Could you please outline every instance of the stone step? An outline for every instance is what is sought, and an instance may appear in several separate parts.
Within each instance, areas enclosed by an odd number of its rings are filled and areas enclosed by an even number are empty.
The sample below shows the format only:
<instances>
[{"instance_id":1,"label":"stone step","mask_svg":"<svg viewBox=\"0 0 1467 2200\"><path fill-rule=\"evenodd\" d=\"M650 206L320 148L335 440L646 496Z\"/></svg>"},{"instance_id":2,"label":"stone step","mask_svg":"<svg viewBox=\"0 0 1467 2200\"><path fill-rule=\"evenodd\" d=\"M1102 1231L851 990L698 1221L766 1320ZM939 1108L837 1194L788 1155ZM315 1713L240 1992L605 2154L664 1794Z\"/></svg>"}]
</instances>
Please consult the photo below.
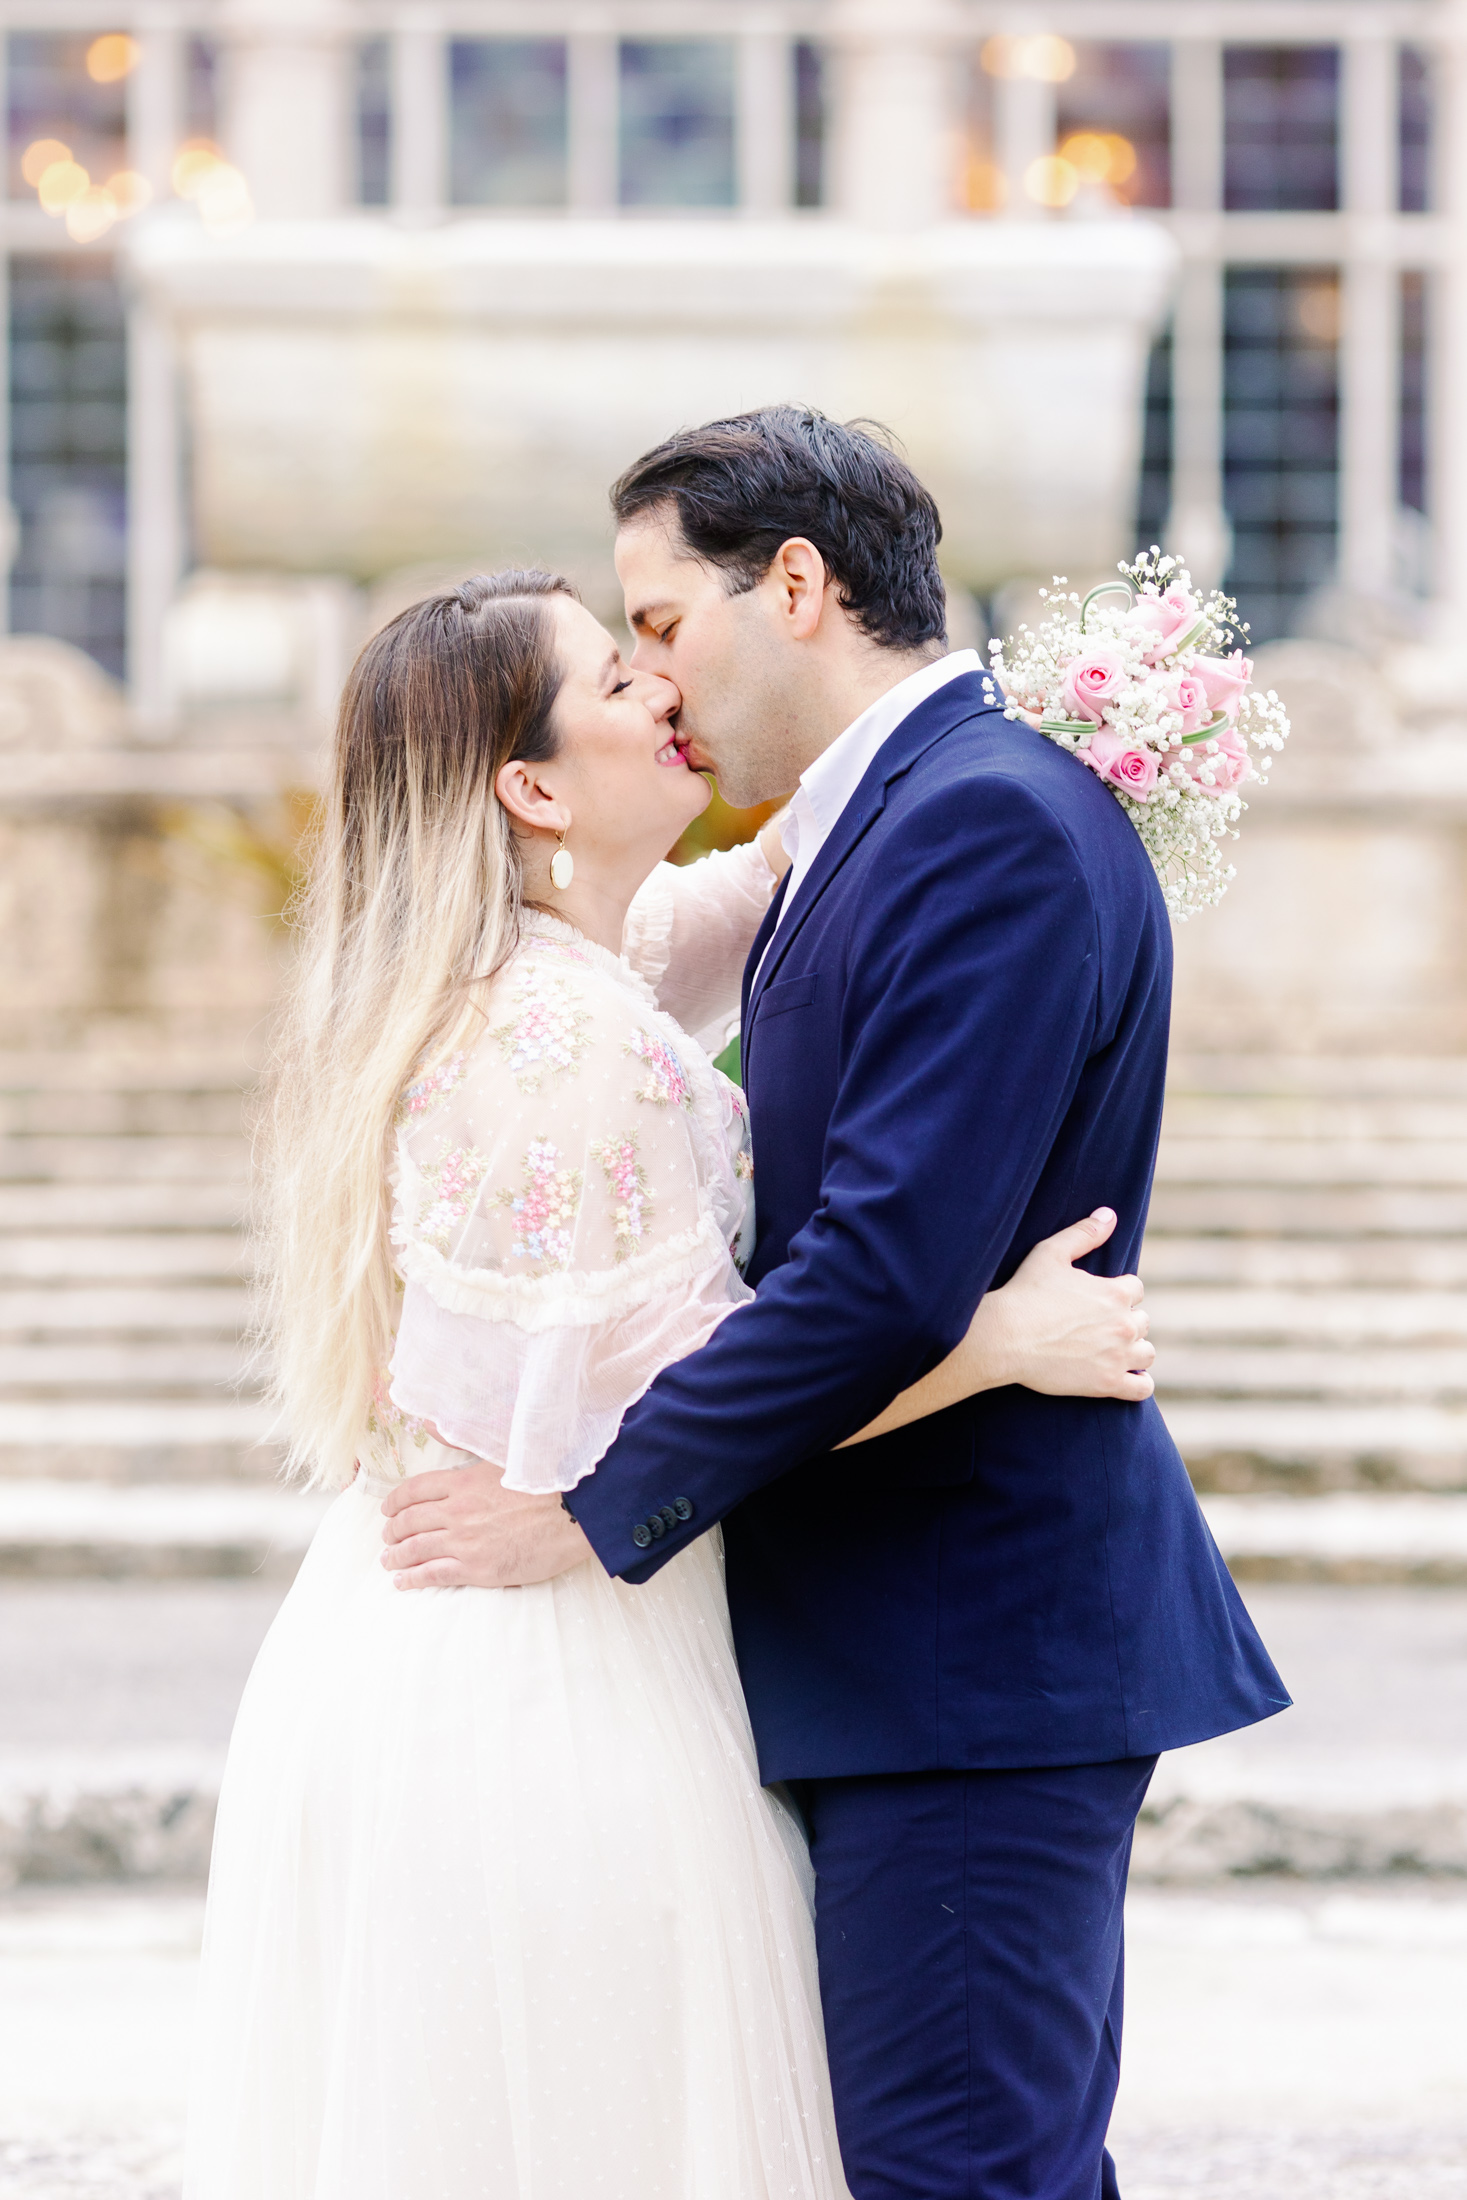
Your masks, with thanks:
<instances>
[{"instance_id":1,"label":"stone step","mask_svg":"<svg viewBox=\"0 0 1467 2200\"><path fill-rule=\"evenodd\" d=\"M1166 1137L1178 1141L1304 1139L1357 1142L1415 1140L1456 1141L1467 1127L1467 1102L1424 1099L1327 1098L1291 1096L1230 1096L1181 1090L1171 1087L1166 1098Z\"/></svg>"},{"instance_id":2,"label":"stone step","mask_svg":"<svg viewBox=\"0 0 1467 2200\"><path fill-rule=\"evenodd\" d=\"M1276 1485L1298 1489L1418 1487L1428 1491L1467 1489L1467 1409L1428 1405L1342 1404L1242 1398L1234 1400L1164 1400L1162 1412L1197 1486L1205 1490L1246 1490Z\"/></svg>"},{"instance_id":3,"label":"stone step","mask_svg":"<svg viewBox=\"0 0 1467 2200\"><path fill-rule=\"evenodd\" d=\"M0 1572L16 1575L133 1577L232 1576L265 1565L273 1577L292 1572L329 1498L281 1486L69 1483L48 1480L0 1480ZM1315 1497L1208 1495L1201 1504L1224 1557L1240 1579L1467 1582L1467 1495L1341 1494ZM0 1409L0 1441L16 1408Z\"/></svg>"},{"instance_id":4,"label":"stone step","mask_svg":"<svg viewBox=\"0 0 1467 2200\"><path fill-rule=\"evenodd\" d=\"M248 1254L236 1231L162 1231L141 1229L102 1234L71 1232L5 1234L0 1230L0 1282L35 1284L98 1282L129 1284L147 1279L197 1282L234 1281L247 1272Z\"/></svg>"},{"instance_id":5,"label":"stone step","mask_svg":"<svg viewBox=\"0 0 1467 2200\"><path fill-rule=\"evenodd\" d=\"M188 1284L173 1288L143 1284L88 1286L67 1283L16 1290L0 1287L0 1339L84 1337L115 1341L125 1336L164 1333L175 1337L238 1334L249 1320L249 1294L235 1287Z\"/></svg>"},{"instance_id":6,"label":"stone step","mask_svg":"<svg viewBox=\"0 0 1467 2200\"><path fill-rule=\"evenodd\" d=\"M1306 1397L1326 1401L1363 1400L1438 1403L1467 1399L1467 1352L1460 1347L1313 1350L1286 1345L1180 1343L1158 1338L1157 1390L1164 1399L1198 1394L1259 1399ZM5 1354L0 1350L0 1381L4 1381Z\"/></svg>"},{"instance_id":7,"label":"stone step","mask_svg":"<svg viewBox=\"0 0 1467 2200\"><path fill-rule=\"evenodd\" d=\"M1170 1234L1154 1229L1147 1234L1138 1266L1148 1286L1205 1285L1306 1289L1372 1287L1450 1291L1467 1288L1467 1240L1394 1238L1280 1239L1225 1234L1207 1235Z\"/></svg>"},{"instance_id":8,"label":"stone step","mask_svg":"<svg viewBox=\"0 0 1467 2200\"><path fill-rule=\"evenodd\" d=\"M1467 1237L1467 1189L1368 1185L1181 1183L1158 1182L1151 1204L1149 1230L1153 1235L1200 1234L1289 1238L1417 1237L1422 1239Z\"/></svg>"},{"instance_id":9,"label":"stone step","mask_svg":"<svg viewBox=\"0 0 1467 2200\"><path fill-rule=\"evenodd\" d=\"M1467 1340L1467 1291L1223 1289L1203 1285L1163 1284L1158 1287L1148 1283L1146 1302L1154 1336L1169 1352L1181 1343L1249 1342L1257 1345L1326 1343L1344 1346ZM0 1293L0 1328L4 1323L4 1295Z\"/></svg>"},{"instance_id":10,"label":"stone step","mask_svg":"<svg viewBox=\"0 0 1467 2200\"><path fill-rule=\"evenodd\" d=\"M248 1353L239 1344L198 1338L122 1343L84 1342L0 1343L0 1401L24 1393L108 1389L120 1398L151 1390L214 1392L238 1385L248 1373Z\"/></svg>"},{"instance_id":11,"label":"stone step","mask_svg":"<svg viewBox=\"0 0 1467 2200\"><path fill-rule=\"evenodd\" d=\"M1412 1057L1393 1055L1367 1056L1191 1055L1175 1054L1169 1065L1169 1099L1174 1095L1244 1095L1273 1102L1291 1097L1360 1100L1454 1101L1467 1104L1467 1058L1455 1056Z\"/></svg>"},{"instance_id":12,"label":"stone step","mask_svg":"<svg viewBox=\"0 0 1467 2200\"><path fill-rule=\"evenodd\" d=\"M1262 1186L1337 1187L1467 1187L1467 1143L1462 1138L1434 1140L1366 1140L1265 1137L1177 1137L1168 1126L1159 1144L1156 1184L1171 1186L1198 1184L1255 1189Z\"/></svg>"},{"instance_id":13,"label":"stone step","mask_svg":"<svg viewBox=\"0 0 1467 2200\"><path fill-rule=\"evenodd\" d=\"M0 1241L5 1235L57 1231L83 1232L236 1229L241 1225L245 1202L245 1186L210 1182L140 1182L119 1184L47 1183L0 1185Z\"/></svg>"},{"instance_id":14,"label":"stone step","mask_svg":"<svg viewBox=\"0 0 1467 2200\"><path fill-rule=\"evenodd\" d=\"M0 1183L79 1183L132 1185L138 1182L236 1184L247 1179L249 1151L239 1136L109 1137L35 1135L0 1139Z\"/></svg>"},{"instance_id":15,"label":"stone step","mask_svg":"<svg viewBox=\"0 0 1467 2200\"><path fill-rule=\"evenodd\" d=\"M0 1087L0 1137L49 1136L137 1137L214 1136L239 1138L246 1107L245 1096L237 1089L203 1090L126 1091L90 1089L16 1090Z\"/></svg>"},{"instance_id":16,"label":"stone step","mask_svg":"<svg viewBox=\"0 0 1467 2200\"><path fill-rule=\"evenodd\" d=\"M48 1480L0 1482L0 1573L38 1577L290 1579L328 1500L291 1489L236 1486L183 1486L76 1484ZM3 1437L6 1413L0 1408L0 1433Z\"/></svg>"}]
</instances>

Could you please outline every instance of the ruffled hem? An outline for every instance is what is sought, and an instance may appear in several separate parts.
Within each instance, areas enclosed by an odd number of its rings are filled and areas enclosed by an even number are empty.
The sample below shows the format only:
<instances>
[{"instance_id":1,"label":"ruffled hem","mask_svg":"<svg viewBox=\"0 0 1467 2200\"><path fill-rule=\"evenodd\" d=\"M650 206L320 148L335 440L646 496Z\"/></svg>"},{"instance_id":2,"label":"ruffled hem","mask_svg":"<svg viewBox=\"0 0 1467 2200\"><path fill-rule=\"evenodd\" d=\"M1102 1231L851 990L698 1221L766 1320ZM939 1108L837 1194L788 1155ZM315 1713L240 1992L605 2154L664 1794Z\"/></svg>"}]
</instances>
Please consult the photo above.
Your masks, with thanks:
<instances>
[{"instance_id":1,"label":"ruffled hem","mask_svg":"<svg viewBox=\"0 0 1467 2200\"><path fill-rule=\"evenodd\" d=\"M528 1333L601 1324L644 1306L653 1296L704 1276L717 1266L727 1265L736 1282L727 1242L715 1213L706 1211L697 1225L618 1267L601 1271L565 1271L538 1277L510 1276L498 1270L457 1268L433 1247L394 1230L398 1270L406 1282L420 1283L444 1311L511 1323ZM753 1294L740 1284L744 1297Z\"/></svg>"}]
</instances>

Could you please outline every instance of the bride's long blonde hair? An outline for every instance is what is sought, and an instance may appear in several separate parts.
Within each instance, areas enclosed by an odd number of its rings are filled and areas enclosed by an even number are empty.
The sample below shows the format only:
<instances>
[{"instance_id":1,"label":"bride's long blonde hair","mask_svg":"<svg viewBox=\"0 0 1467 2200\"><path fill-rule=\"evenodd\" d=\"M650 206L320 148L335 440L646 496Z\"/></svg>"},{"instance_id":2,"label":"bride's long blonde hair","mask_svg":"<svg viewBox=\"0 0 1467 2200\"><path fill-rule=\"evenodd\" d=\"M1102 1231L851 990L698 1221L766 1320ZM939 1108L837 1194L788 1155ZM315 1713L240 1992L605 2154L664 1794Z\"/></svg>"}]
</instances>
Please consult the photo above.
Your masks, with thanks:
<instances>
[{"instance_id":1,"label":"bride's long blonde hair","mask_svg":"<svg viewBox=\"0 0 1467 2200\"><path fill-rule=\"evenodd\" d=\"M575 592L556 575L512 570L474 579L407 609L366 644L346 684L336 728L330 786L298 907L300 959L264 1090L259 1126L262 1347L286 1430L289 1468L327 1486L342 1486L352 1475L396 1321L397 1289L390 1243L389 1161L400 1096L420 1064L447 1050L518 938L522 885L517 844L493 785L507 760L546 761L557 746L550 719L562 677L554 641L552 599Z\"/></svg>"}]
</instances>

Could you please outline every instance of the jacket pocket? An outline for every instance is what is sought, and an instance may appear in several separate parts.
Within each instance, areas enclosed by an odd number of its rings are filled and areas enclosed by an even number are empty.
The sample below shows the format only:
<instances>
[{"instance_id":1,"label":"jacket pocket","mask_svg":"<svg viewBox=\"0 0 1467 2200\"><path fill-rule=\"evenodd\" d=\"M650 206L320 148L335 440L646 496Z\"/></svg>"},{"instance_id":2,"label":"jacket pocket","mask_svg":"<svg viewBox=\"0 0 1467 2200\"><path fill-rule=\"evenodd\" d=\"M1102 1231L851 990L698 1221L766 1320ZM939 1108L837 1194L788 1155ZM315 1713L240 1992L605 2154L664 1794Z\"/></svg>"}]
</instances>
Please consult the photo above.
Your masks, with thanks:
<instances>
[{"instance_id":1,"label":"jacket pocket","mask_svg":"<svg viewBox=\"0 0 1467 2200\"><path fill-rule=\"evenodd\" d=\"M812 1004L816 997L818 973L812 972L791 979L773 982L764 988L756 1008L755 1022Z\"/></svg>"}]
</instances>

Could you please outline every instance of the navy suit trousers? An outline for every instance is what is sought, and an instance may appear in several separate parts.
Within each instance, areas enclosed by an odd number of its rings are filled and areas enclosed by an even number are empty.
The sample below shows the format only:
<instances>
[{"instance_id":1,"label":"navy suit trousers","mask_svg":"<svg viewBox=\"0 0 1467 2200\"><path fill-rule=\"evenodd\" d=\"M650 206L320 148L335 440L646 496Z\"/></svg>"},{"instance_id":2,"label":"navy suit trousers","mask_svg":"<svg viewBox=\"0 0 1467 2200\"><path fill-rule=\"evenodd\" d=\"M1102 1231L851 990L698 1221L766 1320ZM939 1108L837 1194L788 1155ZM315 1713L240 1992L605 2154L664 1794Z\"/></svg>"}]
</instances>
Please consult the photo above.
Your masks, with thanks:
<instances>
[{"instance_id":1,"label":"navy suit trousers","mask_svg":"<svg viewBox=\"0 0 1467 2200\"><path fill-rule=\"evenodd\" d=\"M1157 1760L1149 1757L1081 1766L819 1779L792 1783L790 1791L807 1824L817 1879L817 1940L836 2114L846 2175L854 2200L1117 2200L1116 2173L1104 2145L1119 2074L1123 1979L1123 1905L1134 1823Z\"/></svg>"}]
</instances>

